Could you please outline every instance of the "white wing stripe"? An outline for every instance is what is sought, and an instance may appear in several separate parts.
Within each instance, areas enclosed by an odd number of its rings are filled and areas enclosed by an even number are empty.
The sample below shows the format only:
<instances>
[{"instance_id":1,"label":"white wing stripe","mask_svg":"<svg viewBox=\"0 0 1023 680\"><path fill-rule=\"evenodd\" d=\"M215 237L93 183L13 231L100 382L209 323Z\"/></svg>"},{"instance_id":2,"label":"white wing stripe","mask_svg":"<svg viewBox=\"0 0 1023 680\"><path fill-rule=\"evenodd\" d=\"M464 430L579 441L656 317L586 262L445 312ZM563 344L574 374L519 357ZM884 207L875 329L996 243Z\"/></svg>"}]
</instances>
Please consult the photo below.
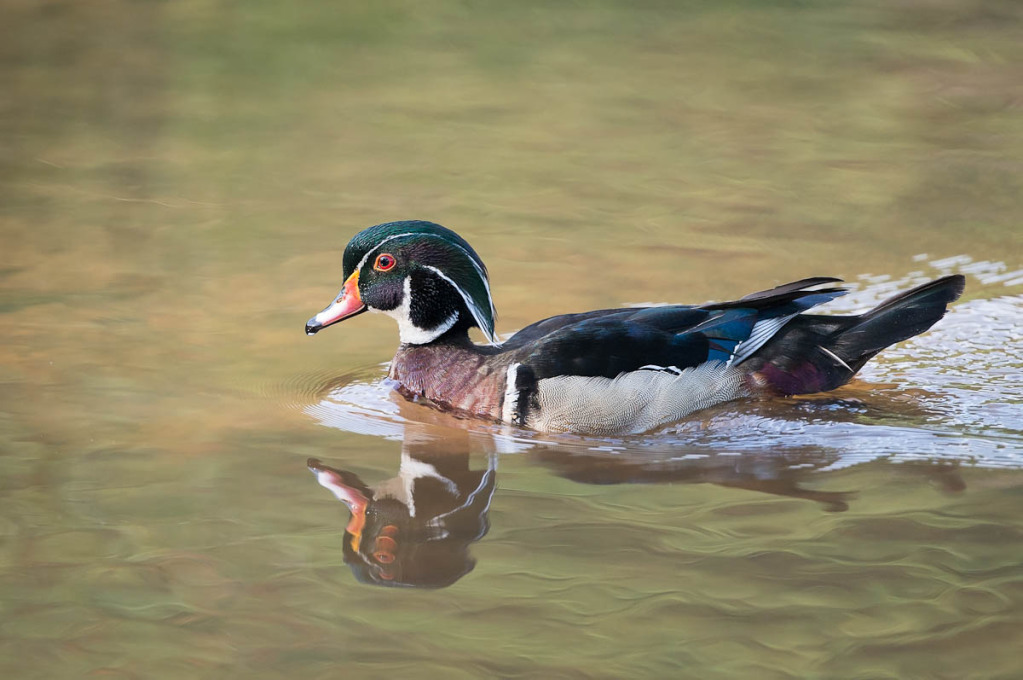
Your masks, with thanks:
<instances>
[{"instance_id":1,"label":"white wing stripe","mask_svg":"<svg viewBox=\"0 0 1023 680\"><path fill-rule=\"evenodd\" d=\"M727 365L737 365L751 356L766 343L787 323L798 314L792 314L785 316L762 320L755 323L748 338L737 344Z\"/></svg>"}]
</instances>

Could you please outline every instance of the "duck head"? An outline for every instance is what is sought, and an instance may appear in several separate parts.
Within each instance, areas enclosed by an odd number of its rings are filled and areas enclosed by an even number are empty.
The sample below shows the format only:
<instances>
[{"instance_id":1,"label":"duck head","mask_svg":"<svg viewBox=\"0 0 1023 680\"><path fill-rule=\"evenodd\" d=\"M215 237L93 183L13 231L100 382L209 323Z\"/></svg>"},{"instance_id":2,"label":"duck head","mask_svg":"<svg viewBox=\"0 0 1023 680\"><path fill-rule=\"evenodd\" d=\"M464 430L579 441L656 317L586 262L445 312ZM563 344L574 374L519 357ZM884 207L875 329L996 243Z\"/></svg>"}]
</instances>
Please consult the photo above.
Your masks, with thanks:
<instances>
[{"instance_id":1,"label":"duck head","mask_svg":"<svg viewBox=\"0 0 1023 680\"><path fill-rule=\"evenodd\" d=\"M398 322L402 344L426 344L452 331L465 333L472 326L479 327L491 344L497 343L494 330L495 310L490 292L487 271L481 259L466 241L449 229L428 221L400 221L376 225L364 230L351 239L343 254L343 287L332 303L308 321L304 330L311 336L326 327L368 310L386 313Z\"/></svg>"}]
</instances>

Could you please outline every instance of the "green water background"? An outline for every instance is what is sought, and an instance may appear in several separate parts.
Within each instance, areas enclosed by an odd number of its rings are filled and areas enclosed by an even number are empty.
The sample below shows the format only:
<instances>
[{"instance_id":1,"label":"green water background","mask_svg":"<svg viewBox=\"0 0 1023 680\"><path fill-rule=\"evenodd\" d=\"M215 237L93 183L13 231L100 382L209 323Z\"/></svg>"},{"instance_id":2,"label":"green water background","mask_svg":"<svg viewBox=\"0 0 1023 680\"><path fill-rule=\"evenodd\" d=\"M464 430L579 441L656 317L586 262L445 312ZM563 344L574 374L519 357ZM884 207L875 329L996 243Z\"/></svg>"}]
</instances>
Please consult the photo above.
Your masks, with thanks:
<instances>
[{"instance_id":1,"label":"green water background","mask_svg":"<svg viewBox=\"0 0 1023 680\"><path fill-rule=\"evenodd\" d=\"M310 341L300 327L340 285L340 250L357 229L394 218L434 219L463 233L489 263L503 334L550 314L638 302L725 299L807 275L902 277L935 259L961 255L1019 270L1023 258L1023 4L1007 1L898 0L889 2L205 2L5 0L0 8L0 675L12 678L520 677L1014 678L1021 672L1021 479L1017 469L896 467L879 461L818 476L807 483L818 490L855 492L846 512L828 512L818 503L715 484L591 486L567 481L526 455L503 458L488 536L473 547L476 570L446 591L392 591L356 584L341 562L339 533L348 515L303 469L306 456L319 456L376 481L396 473L396 442L324 428L299 408L326 379L388 360L397 341L391 320L368 315ZM1006 394L1003 429L1020 434L1018 360L992 375L990 359L977 359L975 383ZM1019 288L971 279L964 302L1019 296ZM1005 444L1010 459L1021 459L1018 437Z\"/></svg>"}]
</instances>

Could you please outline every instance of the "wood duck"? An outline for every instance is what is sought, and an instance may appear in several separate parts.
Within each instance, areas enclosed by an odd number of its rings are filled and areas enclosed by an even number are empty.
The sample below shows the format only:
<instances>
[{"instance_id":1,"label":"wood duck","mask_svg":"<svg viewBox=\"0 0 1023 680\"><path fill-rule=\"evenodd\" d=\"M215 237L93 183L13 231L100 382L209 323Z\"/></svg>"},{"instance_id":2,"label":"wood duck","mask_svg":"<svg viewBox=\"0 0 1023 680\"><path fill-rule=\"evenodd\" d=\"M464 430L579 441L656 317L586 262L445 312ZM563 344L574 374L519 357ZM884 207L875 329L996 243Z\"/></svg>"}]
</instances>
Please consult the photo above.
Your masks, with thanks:
<instances>
[{"instance_id":1,"label":"wood duck","mask_svg":"<svg viewBox=\"0 0 1023 680\"><path fill-rule=\"evenodd\" d=\"M343 251L344 286L331 304L306 323L307 335L368 310L385 313L398 322L401 343L388 371L402 396L466 415L543 431L608 435L643 433L723 401L766 394L793 395L828 391L843 385L871 358L887 346L926 331L944 315L948 304L961 296L965 283L963 275L945 276L892 297L868 313L852 316L824 316L804 313L845 293L830 276L807 278L727 302L600 310L555 316L529 325L501 343L495 332L495 310L485 263L467 242L451 230L428 221L400 221L375 225L356 234ZM467 335L470 328L479 327L489 344L474 344Z\"/></svg>"}]
</instances>

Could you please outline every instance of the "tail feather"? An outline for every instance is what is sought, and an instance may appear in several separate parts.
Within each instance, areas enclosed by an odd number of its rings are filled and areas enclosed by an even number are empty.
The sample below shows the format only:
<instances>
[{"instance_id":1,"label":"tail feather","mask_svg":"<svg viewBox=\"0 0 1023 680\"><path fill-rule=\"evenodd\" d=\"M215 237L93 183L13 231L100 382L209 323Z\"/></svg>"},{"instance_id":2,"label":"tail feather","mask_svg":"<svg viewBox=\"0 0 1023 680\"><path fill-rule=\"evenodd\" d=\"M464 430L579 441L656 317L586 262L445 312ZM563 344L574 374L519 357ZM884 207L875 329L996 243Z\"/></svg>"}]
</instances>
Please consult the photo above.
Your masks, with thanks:
<instances>
[{"instance_id":1,"label":"tail feather","mask_svg":"<svg viewBox=\"0 0 1023 680\"><path fill-rule=\"evenodd\" d=\"M871 358L886 347L926 331L945 315L948 304L958 299L964 290L965 280L960 274L940 278L894 296L867 313L857 316L823 316L803 314L796 317L752 358L748 366L754 370L758 380L773 391L785 394L806 394L834 389L844 384Z\"/></svg>"},{"instance_id":2,"label":"tail feather","mask_svg":"<svg viewBox=\"0 0 1023 680\"><path fill-rule=\"evenodd\" d=\"M808 288L827 283L842 283L842 279L831 277L811 277L797 281L781 285L774 288L749 294L743 297L740 301L745 302L773 299L791 293L804 290Z\"/></svg>"},{"instance_id":3,"label":"tail feather","mask_svg":"<svg viewBox=\"0 0 1023 680\"><path fill-rule=\"evenodd\" d=\"M948 304L958 299L964 290L965 280L961 274L938 279L892 297L874 309L860 316L855 324L835 336L829 344L829 348L844 359L854 361L865 355L872 356L886 347L924 332L944 316Z\"/></svg>"},{"instance_id":4,"label":"tail feather","mask_svg":"<svg viewBox=\"0 0 1023 680\"><path fill-rule=\"evenodd\" d=\"M772 289L756 292L734 301L704 304L700 308L710 310L721 310L737 308L748 309L777 309L788 303L793 303L792 312L804 311L814 306L822 304L847 293L846 289L839 287L817 288L813 287L826 283L842 282L840 279L828 277L814 277L782 285Z\"/></svg>"}]
</instances>

